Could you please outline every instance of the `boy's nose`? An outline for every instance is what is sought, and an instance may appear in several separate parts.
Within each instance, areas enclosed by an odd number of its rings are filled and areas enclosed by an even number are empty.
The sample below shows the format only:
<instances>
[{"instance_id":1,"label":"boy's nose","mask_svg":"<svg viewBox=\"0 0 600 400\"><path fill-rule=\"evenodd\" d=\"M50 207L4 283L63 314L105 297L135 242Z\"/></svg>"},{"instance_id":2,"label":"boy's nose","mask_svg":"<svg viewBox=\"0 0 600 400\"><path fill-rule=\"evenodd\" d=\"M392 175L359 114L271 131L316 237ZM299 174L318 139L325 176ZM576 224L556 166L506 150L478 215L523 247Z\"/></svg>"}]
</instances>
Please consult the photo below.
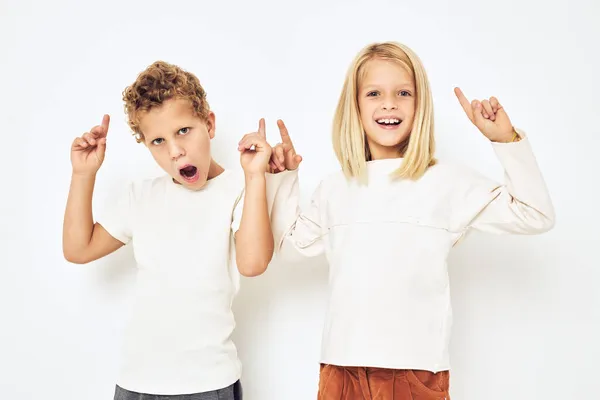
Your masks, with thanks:
<instances>
[{"instance_id":1,"label":"boy's nose","mask_svg":"<svg viewBox=\"0 0 600 400\"><path fill-rule=\"evenodd\" d=\"M174 160L176 160L185 154L185 152L183 148L178 146L172 145L169 150L171 158Z\"/></svg>"}]
</instances>

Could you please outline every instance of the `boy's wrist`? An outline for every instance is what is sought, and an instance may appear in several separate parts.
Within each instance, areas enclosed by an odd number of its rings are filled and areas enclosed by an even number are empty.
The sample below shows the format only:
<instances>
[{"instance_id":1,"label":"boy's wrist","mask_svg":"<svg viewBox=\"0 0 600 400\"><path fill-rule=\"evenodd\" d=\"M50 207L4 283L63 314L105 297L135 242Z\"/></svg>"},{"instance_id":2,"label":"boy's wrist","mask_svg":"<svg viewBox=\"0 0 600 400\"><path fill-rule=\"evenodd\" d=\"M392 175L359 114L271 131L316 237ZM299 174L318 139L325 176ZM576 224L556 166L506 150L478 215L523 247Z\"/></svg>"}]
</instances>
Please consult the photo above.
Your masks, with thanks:
<instances>
[{"instance_id":1,"label":"boy's wrist","mask_svg":"<svg viewBox=\"0 0 600 400\"><path fill-rule=\"evenodd\" d=\"M262 172L252 172L244 171L245 178L247 182L256 181L265 181L266 177L265 178L266 171Z\"/></svg>"},{"instance_id":2,"label":"boy's wrist","mask_svg":"<svg viewBox=\"0 0 600 400\"><path fill-rule=\"evenodd\" d=\"M82 172L73 172L71 175L71 181L74 182L80 182L84 183L91 182L95 182L96 180L96 173Z\"/></svg>"},{"instance_id":3,"label":"boy's wrist","mask_svg":"<svg viewBox=\"0 0 600 400\"><path fill-rule=\"evenodd\" d=\"M98 172L77 172L73 171L72 174L72 179L77 180L86 180L95 179L96 177L96 173Z\"/></svg>"}]
</instances>

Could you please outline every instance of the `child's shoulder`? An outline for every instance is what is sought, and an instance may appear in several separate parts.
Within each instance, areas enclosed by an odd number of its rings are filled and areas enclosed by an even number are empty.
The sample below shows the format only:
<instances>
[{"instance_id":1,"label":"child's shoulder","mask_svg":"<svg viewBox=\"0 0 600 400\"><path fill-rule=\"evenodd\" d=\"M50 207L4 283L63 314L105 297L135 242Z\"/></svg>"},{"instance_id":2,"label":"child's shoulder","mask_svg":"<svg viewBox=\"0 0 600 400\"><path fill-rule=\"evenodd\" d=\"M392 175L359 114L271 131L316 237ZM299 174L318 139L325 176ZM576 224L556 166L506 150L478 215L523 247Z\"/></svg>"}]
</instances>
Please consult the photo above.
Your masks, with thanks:
<instances>
[{"instance_id":1,"label":"child's shoulder","mask_svg":"<svg viewBox=\"0 0 600 400\"><path fill-rule=\"evenodd\" d=\"M131 206L136 205L140 205L149 201L155 201L162 197L166 189L169 177L167 176L157 176L159 177L147 178L133 178L127 179L120 189L115 190L110 197L116 196L123 201L127 201Z\"/></svg>"},{"instance_id":2,"label":"child's shoulder","mask_svg":"<svg viewBox=\"0 0 600 400\"><path fill-rule=\"evenodd\" d=\"M455 161L447 160L438 160L435 164L429 168L427 174L437 177L450 178L454 177L459 179L479 174L475 169L463 163Z\"/></svg>"},{"instance_id":3,"label":"child's shoulder","mask_svg":"<svg viewBox=\"0 0 600 400\"><path fill-rule=\"evenodd\" d=\"M218 183L213 187L222 187L222 188L234 190L234 191L243 190L245 182L243 171L231 169L225 169L222 174L215 178L215 183Z\"/></svg>"},{"instance_id":4,"label":"child's shoulder","mask_svg":"<svg viewBox=\"0 0 600 400\"><path fill-rule=\"evenodd\" d=\"M483 175L474 168L465 164L459 162L444 160L446 161L439 161L434 165L430 167L426 173L421 179L429 182L440 188L445 186L451 188L469 187L480 182L487 182L488 178Z\"/></svg>"},{"instance_id":5,"label":"child's shoulder","mask_svg":"<svg viewBox=\"0 0 600 400\"><path fill-rule=\"evenodd\" d=\"M154 177L148 178L143 178L133 179L129 180L127 184L128 188L131 192L136 198L140 198L146 195L155 195L165 191L167 187L167 185L171 183L171 177L168 175L162 175Z\"/></svg>"},{"instance_id":6,"label":"child's shoulder","mask_svg":"<svg viewBox=\"0 0 600 400\"><path fill-rule=\"evenodd\" d=\"M245 186L245 179L242 171L230 169L225 169L220 175L208 181L205 191L217 197L240 199L244 192Z\"/></svg>"},{"instance_id":7,"label":"child's shoulder","mask_svg":"<svg viewBox=\"0 0 600 400\"><path fill-rule=\"evenodd\" d=\"M319 186L320 189L326 191L335 190L341 186L345 186L348 185L349 181L341 168L336 170L328 172L320 179Z\"/></svg>"}]
</instances>

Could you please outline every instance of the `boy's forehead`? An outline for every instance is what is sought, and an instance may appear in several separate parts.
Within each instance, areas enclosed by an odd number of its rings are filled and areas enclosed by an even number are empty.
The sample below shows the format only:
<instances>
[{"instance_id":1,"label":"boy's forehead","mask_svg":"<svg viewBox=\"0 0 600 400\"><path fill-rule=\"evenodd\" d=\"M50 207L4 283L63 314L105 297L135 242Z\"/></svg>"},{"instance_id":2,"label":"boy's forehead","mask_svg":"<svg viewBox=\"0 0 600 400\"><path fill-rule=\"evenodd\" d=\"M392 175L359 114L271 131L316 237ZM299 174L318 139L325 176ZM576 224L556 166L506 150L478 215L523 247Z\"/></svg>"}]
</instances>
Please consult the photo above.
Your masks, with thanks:
<instances>
[{"instance_id":1,"label":"boy's forehead","mask_svg":"<svg viewBox=\"0 0 600 400\"><path fill-rule=\"evenodd\" d=\"M170 99L165 101L160 105L153 107L149 110L148 114L153 114L160 118L168 116L170 117L181 116L186 117L194 115L194 111L192 103L187 99Z\"/></svg>"},{"instance_id":2,"label":"boy's forehead","mask_svg":"<svg viewBox=\"0 0 600 400\"><path fill-rule=\"evenodd\" d=\"M192 104L189 100L181 99L171 99L158 106L154 106L149 110L139 114L139 124L143 134L150 134L154 131L161 131L175 129L180 129L180 124L193 119L198 118L195 114Z\"/></svg>"}]
</instances>

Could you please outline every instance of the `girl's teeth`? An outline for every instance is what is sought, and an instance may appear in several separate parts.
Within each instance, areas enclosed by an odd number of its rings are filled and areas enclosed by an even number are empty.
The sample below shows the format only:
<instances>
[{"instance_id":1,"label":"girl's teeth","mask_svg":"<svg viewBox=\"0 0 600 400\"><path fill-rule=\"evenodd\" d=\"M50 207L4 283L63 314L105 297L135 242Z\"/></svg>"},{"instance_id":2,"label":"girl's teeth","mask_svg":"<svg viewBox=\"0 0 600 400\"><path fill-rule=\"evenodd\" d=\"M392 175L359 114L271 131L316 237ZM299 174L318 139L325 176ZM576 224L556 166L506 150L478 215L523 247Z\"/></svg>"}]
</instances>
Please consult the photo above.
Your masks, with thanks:
<instances>
[{"instance_id":1,"label":"girl's teeth","mask_svg":"<svg viewBox=\"0 0 600 400\"><path fill-rule=\"evenodd\" d=\"M376 122L383 124L395 124L399 123L399 120L395 119L381 119Z\"/></svg>"}]
</instances>

